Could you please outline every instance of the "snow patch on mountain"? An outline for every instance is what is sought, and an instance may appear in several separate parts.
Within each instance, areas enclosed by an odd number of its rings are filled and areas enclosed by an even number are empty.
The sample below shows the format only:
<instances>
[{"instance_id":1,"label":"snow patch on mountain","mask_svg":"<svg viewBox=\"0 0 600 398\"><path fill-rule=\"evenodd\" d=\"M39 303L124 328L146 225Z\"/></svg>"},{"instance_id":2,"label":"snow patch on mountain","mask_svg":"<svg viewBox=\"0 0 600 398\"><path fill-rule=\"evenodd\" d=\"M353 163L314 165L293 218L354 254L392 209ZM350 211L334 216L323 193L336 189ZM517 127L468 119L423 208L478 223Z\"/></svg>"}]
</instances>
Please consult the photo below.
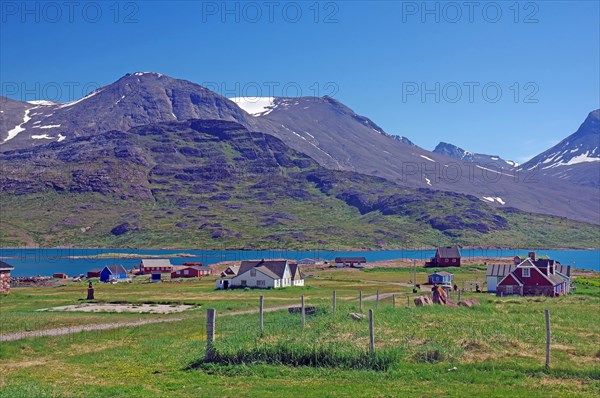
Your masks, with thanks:
<instances>
[{"instance_id":1,"label":"snow patch on mountain","mask_svg":"<svg viewBox=\"0 0 600 398\"><path fill-rule=\"evenodd\" d=\"M234 97L229 99L238 105L242 109L249 114L255 117L263 116L267 115L278 107L275 103L275 97Z\"/></svg>"},{"instance_id":2,"label":"snow patch on mountain","mask_svg":"<svg viewBox=\"0 0 600 398\"><path fill-rule=\"evenodd\" d=\"M102 89L100 89L95 91L83 97L78 100L70 102L68 102L59 106L58 109L60 109L70 107L77 104L94 96L98 94L104 90Z\"/></svg>"},{"instance_id":3,"label":"snow patch on mountain","mask_svg":"<svg viewBox=\"0 0 600 398\"><path fill-rule=\"evenodd\" d=\"M48 129L53 128L57 128L61 127L61 124L57 124L59 125L54 125L38 126L33 126L33 128Z\"/></svg>"},{"instance_id":4,"label":"snow patch on mountain","mask_svg":"<svg viewBox=\"0 0 600 398\"><path fill-rule=\"evenodd\" d=\"M22 127L25 124L31 120L30 113L31 109L37 109L37 107L33 108L31 108L26 110L23 118L23 122L15 127L9 131L7 137L3 140L2 144L14 138L20 133L26 130L26 128Z\"/></svg>"},{"instance_id":5,"label":"snow patch on mountain","mask_svg":"<svg viewBox=\"0 0 600 398\"><path fill-rule=\"evenodd\" d=\"M483 198L484 200L492 203L497 202L501 204L501 205L505 205L507 203L500 197L486 197L484 196Z\"/></svg>"},{"instance_id":6,"label":"snow patch on mountain","mask_svg":"<svg viewBox=\"0 0 600 398\"><path fill-rule=\"evenodd\" d=\"M50 106L56 105L60 104L52 101L42 100L33 100L32 101L28 101L26 102L33 105L46 106Z\"/></svg>"}]
</instances>

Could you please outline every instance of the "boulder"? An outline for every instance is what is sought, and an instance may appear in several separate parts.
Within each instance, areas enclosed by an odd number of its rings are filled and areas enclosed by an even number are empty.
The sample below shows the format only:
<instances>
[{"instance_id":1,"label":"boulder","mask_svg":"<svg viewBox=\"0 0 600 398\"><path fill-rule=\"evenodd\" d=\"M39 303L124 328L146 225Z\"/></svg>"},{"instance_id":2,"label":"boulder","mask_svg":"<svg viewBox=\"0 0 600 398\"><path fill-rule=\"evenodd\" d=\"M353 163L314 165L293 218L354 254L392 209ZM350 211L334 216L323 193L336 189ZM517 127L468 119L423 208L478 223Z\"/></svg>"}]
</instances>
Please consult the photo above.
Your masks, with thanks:
<instances>
[{"instance_id":1,"label":"boulder","mask_svg":"<svg viewBox=\"0 0 600 398\"><path fill-rule=\"evenodd\" d=\"M431 299L427 296L419 296L414 299L415 306L419 306L432 305L433 303Z\"/></svg>"},{"instance_id":2,"label":"boulder","mask_svg":"<svg viewBox=\"0 0 600 398\"><path fill-rule=\"evenodd\" d=\"M446 291L442 288L438 286L438 287L434 288L433 291L433 303L443 305L447 305L448 299Z\"/></svg>"},{"instance_id":3,"label":"boulder","mask_svg":"<svg viewBox=\"0 0 600 398\"><path fill-rule=\"evenodd\" d=\"M481 304L475 299L466 299L468 300L463 300L458 303L459 306L471 307L475 306L479 306Z\"/></svg>"},{"instance_id":4,"label":"boulder","mask_svg":"<svg viewBox=\"0 0 600 398\"><path fill-rule=\"evenodd\" d=\"M352 319L357 320L365 319L366 317L366 315L365 314L357 313L349 313L349 315Z\"/></svg>"}]
</instances>

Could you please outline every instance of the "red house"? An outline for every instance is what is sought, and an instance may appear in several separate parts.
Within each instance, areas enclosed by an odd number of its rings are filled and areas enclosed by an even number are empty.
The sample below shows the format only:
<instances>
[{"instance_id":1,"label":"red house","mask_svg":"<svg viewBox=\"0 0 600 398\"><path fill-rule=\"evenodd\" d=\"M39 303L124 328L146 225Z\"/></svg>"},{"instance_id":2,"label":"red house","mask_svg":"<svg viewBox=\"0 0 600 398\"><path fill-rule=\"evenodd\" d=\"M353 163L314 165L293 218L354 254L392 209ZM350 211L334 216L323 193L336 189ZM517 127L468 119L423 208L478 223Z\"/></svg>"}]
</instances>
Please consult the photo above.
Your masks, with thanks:
<instances>
[{"instance_id":1,"label":"red house","mask_svg":"<svg viewBox=\"0 0 600 398\"><path fill-rule=\"evenodd\" d=\"M447 246L445 247L438 247L434 257L430 259L431 260L424 265L427 267L436 267L461 266L461 254L459 246Z\"/></svg>"},{"instance_id":2,"label":"red house","mask_svg":"<svg viewBox=\"0 0 600 398\"><path fill-rule=\"evenodd\" d=\"M171 272L171 278L186 278L201 277L206 276L211 274L211 268L207 266L208 267L194 265L192 266L177 266L173 267L173 272Z\"/></svg>"},{"instance_id":3,"label":"red house","mask_svg":"<svg viewBox=\"0 0 600 398\"><path fill-rule=\"evenodd\" d=\"M495 292L497 296L511 295L550 296L550 297L568 293L569 283L569 278L556 271L555 262L548 263L546 267L538 267L535 263L535 259L528 258L522 262L499 282Z\"/></svg>"},{"instance_id":4,"label":"red house","mask_svg":"<svg viewBox=\"0 0 600 398\"><path fill-rule=\"evenodd\" d=\"M140 274L166 273L170 273L173 271L173 267L169 259L142 259L140 265Z\"/></svg>"}]
</instances>

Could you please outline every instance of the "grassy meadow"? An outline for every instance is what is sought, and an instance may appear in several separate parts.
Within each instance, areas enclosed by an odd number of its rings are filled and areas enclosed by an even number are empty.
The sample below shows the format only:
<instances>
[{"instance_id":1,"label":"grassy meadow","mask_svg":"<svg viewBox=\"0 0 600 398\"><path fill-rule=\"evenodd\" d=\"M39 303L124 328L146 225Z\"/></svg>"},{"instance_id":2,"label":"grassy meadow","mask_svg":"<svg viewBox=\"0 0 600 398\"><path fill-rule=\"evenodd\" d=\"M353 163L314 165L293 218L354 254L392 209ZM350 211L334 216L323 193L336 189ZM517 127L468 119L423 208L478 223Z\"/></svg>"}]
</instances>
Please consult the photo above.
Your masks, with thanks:
<instances>
[{"instance_id":1,"label":"grassy meadow","mask_svg":"<svg viewBox=\"0 0 600 398\"><path fill-rule=\"evenodd\" d=\"M214 278L157 284L141 283L96 286L96 299L100 302L194 304L196 308L176 315L39 312L41 308L81 303L88 285L74 283L56 287L18 288L0 299L0 333L159 318L182 318L175 322L34 338L0 343L0 397L345 397L464 396L591 397L600 393L600 276L591 272L577 278L577 293L561 298L513 297L500 298L483 293L463 292L463 298L476 298L482 305L474 308L415 307L409 282L413 276L408 268L373 268L362 270L308 269L305 286L269 291L249 290L214 291ZM305 329L301 327L300 315L281 311L264 313L264 334L260 334L257 314L229 315L234 312L257 309L260 294L265 296L265 308L299 304L303 294L308 306L317 306L316 315L307 315ZM204 363L206 308L217 309L215 362ZM347 313L358 312L358 291L363 290L363 314L373 308L375 321L375 354L370 356L368 320L352 320ZM455 271L459 287L486 279L482 266L472 265ZM552 354L550 370L544 369L545 349L544 309L550 309L552 328ZM332 314L332 290L337 290L337 312ZM416 281L424 282L427 272L419 268ZM372 299L378 290L382 298L378 304ZM396 307L387 293L396 293Z\"/></svg>"}]
</instances>

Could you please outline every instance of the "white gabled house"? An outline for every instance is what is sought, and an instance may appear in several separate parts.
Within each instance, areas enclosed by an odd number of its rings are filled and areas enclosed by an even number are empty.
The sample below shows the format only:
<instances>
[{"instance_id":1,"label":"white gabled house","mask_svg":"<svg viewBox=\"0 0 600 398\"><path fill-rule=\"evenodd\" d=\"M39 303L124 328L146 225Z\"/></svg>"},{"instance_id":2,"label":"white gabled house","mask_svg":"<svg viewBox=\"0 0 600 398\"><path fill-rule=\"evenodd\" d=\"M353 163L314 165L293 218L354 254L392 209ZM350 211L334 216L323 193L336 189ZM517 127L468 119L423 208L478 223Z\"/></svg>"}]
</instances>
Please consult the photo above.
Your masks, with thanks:
<instances>
[{"instance_id":1,"label":"white gabled house","mask_svg":"<svg viewBox=\"0 0 600 398\"><path fill-rule=\"evenodd\" d=\"M248 261L242 261L237 275L230 278L217 280L216 285L216 289L241 288L247 287L252 288L279 288L291 286L304 286L304 281L297 264L291 264L286 260L250 260Z\"/></svg>"}]
</instances>

